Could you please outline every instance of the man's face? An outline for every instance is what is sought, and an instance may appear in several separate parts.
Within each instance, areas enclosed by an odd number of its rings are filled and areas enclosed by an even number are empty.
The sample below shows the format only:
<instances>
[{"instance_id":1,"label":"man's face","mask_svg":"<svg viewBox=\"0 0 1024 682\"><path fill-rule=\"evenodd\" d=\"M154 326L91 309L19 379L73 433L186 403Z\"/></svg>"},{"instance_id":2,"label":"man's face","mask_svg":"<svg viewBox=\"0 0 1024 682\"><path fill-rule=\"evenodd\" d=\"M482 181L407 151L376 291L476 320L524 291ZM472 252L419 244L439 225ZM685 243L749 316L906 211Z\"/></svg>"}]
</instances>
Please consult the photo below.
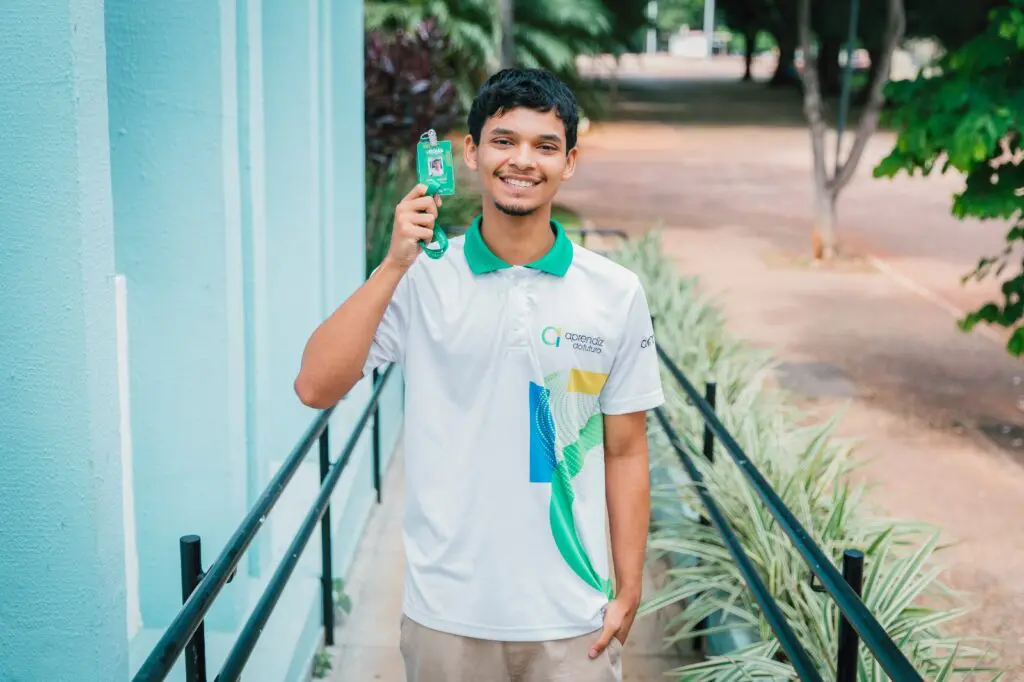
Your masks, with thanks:
<instances>
[{"instance_id":1,"label":"man's face","mask_svg":"<svg viewBox=\"0 0 1024 682\"><path fill-rule=\"evenodd\" d=\"M571 177L574 171L577 154L576 147L566 154L565 126L553 110L544 113L524 108L517 108L489 118L485 123L481 132L479 145L474 144L471 136L467 136L465 148L465 163L478 172L483 192L506 214L517 216L529 215L552 201L561 183Z\"/></svg>"}]
</instances>

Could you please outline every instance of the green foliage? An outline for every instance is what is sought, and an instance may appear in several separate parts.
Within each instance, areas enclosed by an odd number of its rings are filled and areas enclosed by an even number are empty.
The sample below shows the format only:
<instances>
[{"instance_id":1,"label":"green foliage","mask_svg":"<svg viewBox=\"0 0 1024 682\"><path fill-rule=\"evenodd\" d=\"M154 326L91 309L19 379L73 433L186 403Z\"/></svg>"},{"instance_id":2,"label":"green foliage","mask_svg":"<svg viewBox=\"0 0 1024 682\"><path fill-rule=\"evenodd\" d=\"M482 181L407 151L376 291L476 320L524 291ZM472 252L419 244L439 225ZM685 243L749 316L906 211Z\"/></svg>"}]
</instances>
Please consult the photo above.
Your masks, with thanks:
<instances>
[{"instance_id":1,"label":"green foliage","mask_svg":"<svg viewBox=\"0 0 1024 682\"><path fill-rule=\"evenodd\" d=\"M849 479L854 466L851 445L833 438L834 421L814 425L766 381L773 367L769 353L749 348L727 334L721 313L697 289L696 280L681 278L656 233L627 244L615 258L641 276L658 329L658 343L696 384L717 381L717 414L782 500L826 554L838 561L846 548L860 549L866 556L863 596L865 603L925 679L961 679L967 672L986 673L969 679L994 679L984 651L943 633L942 628L965 612L953 603L954 593L938 580L941 569L931 564L938 547L935 533L922 524L892 521L876 515L866 502L865 488ZM656 525L649 544L654 553L682 559L669 571L667 583L642 606L642 616L679 602L686 606L669 625L668 641L677 641L716 631L700 626L706 617L726 613L732 623L718 629L750 628L760 640L749 646L678 670L679 679L693 682L759 679L797 679L792 668L781 656L778 643L716 530L699 522L700 498L659 428L650 432L652 465L674 473L673 482L653 489ZM706 486L722 510L775 600L825 680L833 680L840 614L830 597L812 589L808 566L727 453L719 446L712 463L699 455L703 421L669 374L665 371L666 412L703 475ZM858 680L889 679L863 646Z\"/></svg>"},{"instance_id":2,"label":"green foliage","mask_svg":"<svg viewBox=\"0 0 1024 682\"><path fill-rule=\"evenodd\" d=\"M352 605L352 600L346 590L345 580L342 578L334 578L332 586L333 601L336 607L342 610L346 614L351 613Z\"/></svg>"},{"instance_id":3,"label":"green foliage","mask_svg":"<svg viewBox=\"0 0 1024 682\"><path fill-rule=\"evenodd\" d=\"M393 32L371 31L365 37L364 70L365 140L369 161L386 166L394 155L416 144L421 134L432 127L442 137L458 124L462 113L453 82L454 70L446 64L448 45L445 35L431 19L408 29Z\"/></svg>"},{"instance_id":4,"label":"green foliage","mask_svg":"<svg viewBox=\"0 0 1024 682\"><path fill-rule=\"evenodd\" d=\"M411 152L402 152L395 155L386 165L368 164L366 174L366 273L370 273L379 265L388 251L393 223L395 207L404 195L412 188L416 181Z\"/></svg>"},{"instance_id":5,"label":"green foliage","mask_svg":"<svg viewBox=\"0 0 1024 682\"><path fill-rule=\"evenodd\" d=\"M667 33L676 33L682 26L686 25L693 29L702 29L704 20L704 0L661 0L658 5L658 13L657 22L659 29Z\"/></svg>"},{"instance_id":6,"label":"green foliage","mask_svg":"<svg viewBox=\"0 0 1024 682\"><path fill-rule=\"evenodd\" d=\"M425 19L433 18L450 39L450 63L459 65L457 84L461 103L467 108L480 85L499 65L501 28L498 3L493 0L367 0L365 7L366 28L389 30L414 27ZM575 65L575 57L584 54L593 54L612 49L615 43L610 12L600 0L517 0L515 39L517 64L524 67L541 67L554 72L575 88L583 89Z\"/></svg>"},{"instance_id":7,"label":"green foliage","mask_svg":"<svg viewBox=\"0 0 1024 682\"><path fill-rule=\"evenodd\" d=\"M333 663L330 654L322 650L318 650L314 656L312 670L312 677L315 679L324 679L333 667Z\"/></svg>"},{"instance_id":8,"label":"green foliage","mask_svg":"<svg viewBox=\"0 0 1024 682\"><path fill-rule=\"evenodd\" d=\"M447 36L449 52L444 61L458 66L456 80L460 103L467 109L477 88L499 63L501 29L497 3L492 0L366 0L364 8L364 25L369 30L394 31L400 29L410 30L429 19L435 20L441 32Z\"/></svg>"},{"instance_id":9,"label":"green foliage","mask_svg":"<svg viewBox=\"0 0 1024 682\"><path fill-rule=\"evenodd\" d=\"M1002 275L1011 264L1017 265L1017 272L1002 284L1003 301L987 303L962 319L959 326L967 332L982 322L1014 330L1006 348L1014 357L1024 354L1024 268L1015 252L1024 242L1024 199L1019 191L1024 185L1021 149L1021 134L1024 105L1024 0L1010 0L1009 5L992 11L988 29L945 56L934 66L933 73L920 75L916 80L890 83L887 94L895 108L888 122L900 132L894 150L875 168L875 177L894 177L903 171L909 176L954 170L965 176L964 189L953 197L952 214L959 219L994 220L1009 223L1005 247L1001 253L981 259L975 270L964 277L964 281Z\"/></svg>"}]
</instances>

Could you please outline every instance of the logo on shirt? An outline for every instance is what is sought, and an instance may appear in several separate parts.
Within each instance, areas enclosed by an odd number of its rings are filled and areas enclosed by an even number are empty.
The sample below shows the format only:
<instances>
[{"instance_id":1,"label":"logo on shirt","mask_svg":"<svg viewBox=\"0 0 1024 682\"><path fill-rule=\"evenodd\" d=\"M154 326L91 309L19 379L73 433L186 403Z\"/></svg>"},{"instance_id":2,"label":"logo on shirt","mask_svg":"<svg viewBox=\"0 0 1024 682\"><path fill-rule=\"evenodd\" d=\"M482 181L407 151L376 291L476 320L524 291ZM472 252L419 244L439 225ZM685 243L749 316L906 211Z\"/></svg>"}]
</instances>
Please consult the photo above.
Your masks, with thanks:
<instances>
[{"instance_id":1,"label":"logo on shirt","mask_svg":"<svg viewBox=\"0 0 1024 682\"><path fill-rule=\"evenodd\" d=\"M602 352L604 341L603 337L593 336L575 332L564 332L561 327L547 326L541 332L541 341L546 345L556 347L560 347L563 338L566 342L571 344L573 349L598 354Z\"/></svg>"},{"instance_id":2,"label":"logo on shirt","mask_svg":"<svg viewBox=\"0 0 1024 682\"><path fill-rule=\"evenodd\" d=\"M653 347L655 344L655 336L651 335L643 339L640 344L641 349L645 349L649 347Z\"/></svg>"},{"instance_id":3,"label":"logo on shirt","mask_svg":"<svg viewBox=\"0 0 1024 682\"><path fill-rule=\"evenodd\" d=\"M553 326L547 326L541 332L541 338L543 344L551 346L559 347L561 342L561 329Z\"/></svg>"}]
</instances>

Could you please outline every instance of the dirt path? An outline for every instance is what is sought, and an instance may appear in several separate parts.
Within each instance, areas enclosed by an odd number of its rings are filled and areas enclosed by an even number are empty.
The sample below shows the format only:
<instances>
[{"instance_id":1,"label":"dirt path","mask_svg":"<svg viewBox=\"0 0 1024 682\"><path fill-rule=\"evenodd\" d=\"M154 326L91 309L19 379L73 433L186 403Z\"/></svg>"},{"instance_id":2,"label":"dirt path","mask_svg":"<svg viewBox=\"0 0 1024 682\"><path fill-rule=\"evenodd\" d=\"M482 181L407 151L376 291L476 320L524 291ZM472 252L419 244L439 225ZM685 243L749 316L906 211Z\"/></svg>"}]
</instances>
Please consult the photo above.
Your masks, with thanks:
<instances>
[{"instance_id":1,"label":"dirt path","mask_svg":"<svg viewBox=\"0 0 1024 682\"><path fill-rule=\"evenodd\" d=\"M753 344L772 347L789 372L779 378L822 414L845 408L842 432L862 440L863 475L878 485L872 498L891 514L937 524L958 544L945 554L949 582L969 593L978 610L960 622L958 632L999 638L1008 680L1024 677L1024 479L1024 393L1022 364L1008 357L995 339L979 334L965 335L955 328L955 315L987 299L997 289L994 283L961 288L958 278L1001 243L1004 226L962 225L949 216L950 196L957 186L956 178L886 181L870 179L870 166L890 149L893 136L880 133L870 146L860 173L845 194L839 210L846 252L865 257L828 272L806 267L810 220L810 164L808 140L793 93L769 92L758 84L737 84L735 65L697 64L682 68L664 61L624 82L617 120L600 124L584 137L580 169L560 198L601 225L641 231L662 223L666 248L720 300L733 331Z\"/></svg>"}]
</instances>

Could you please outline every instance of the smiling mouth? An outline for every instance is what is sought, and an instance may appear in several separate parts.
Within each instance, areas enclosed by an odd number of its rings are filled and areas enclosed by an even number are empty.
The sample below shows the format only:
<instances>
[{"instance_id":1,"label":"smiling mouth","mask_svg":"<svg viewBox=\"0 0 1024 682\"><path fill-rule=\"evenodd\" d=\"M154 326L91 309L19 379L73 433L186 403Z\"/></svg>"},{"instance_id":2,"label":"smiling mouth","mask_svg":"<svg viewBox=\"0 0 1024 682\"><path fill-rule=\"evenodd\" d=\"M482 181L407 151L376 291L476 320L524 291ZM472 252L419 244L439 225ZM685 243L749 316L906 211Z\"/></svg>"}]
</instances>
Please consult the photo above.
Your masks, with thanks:
<instances>
[{"instance_id":1,"label":"smiling mouth","mask_svg":"<svg viewBox=\"0 0 1024 682\"><path fill-rule=\"evenodd\" d=\"M501 181L510 187L516 189L529 189L538 185L540 181L536 180L532 180L513 178L502 177Z\"/></svg>"}]
</instances>

